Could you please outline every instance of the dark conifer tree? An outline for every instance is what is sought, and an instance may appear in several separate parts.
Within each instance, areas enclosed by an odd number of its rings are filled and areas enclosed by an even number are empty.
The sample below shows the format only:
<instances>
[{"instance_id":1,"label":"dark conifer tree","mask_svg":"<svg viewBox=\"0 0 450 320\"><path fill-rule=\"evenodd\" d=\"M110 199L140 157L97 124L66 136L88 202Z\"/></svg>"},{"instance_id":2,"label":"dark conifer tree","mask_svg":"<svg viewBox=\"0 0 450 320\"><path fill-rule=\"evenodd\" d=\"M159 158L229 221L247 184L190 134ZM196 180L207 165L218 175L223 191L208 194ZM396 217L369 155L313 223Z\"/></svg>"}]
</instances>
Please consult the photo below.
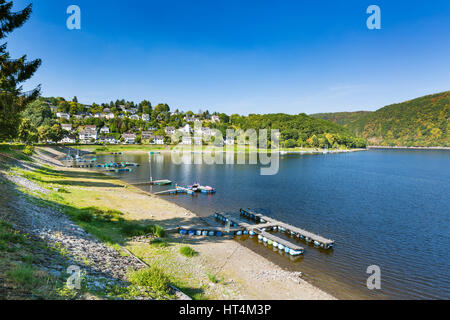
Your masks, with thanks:
<instances>
[{"instance_id":1,"label":"dark conifer tree","mask_svg":"<svg viewBox=\"0 0 450 320\"><path fill-rule=\"evenodd\" d=\"M25 55L17 59L12 59L7 50L7 44L3 42L0 46L0 140L11 139L17 137L17 130L20 123L20 112L23 111L26 105L37 98L40 93L40 86L28 92L23 92L22 83L31 78L41 64L41 59L27 61L27 56ZM20 27L29 19L32 11L32 3L22 10L17 12L12 12L13 1L0 0L0 41L6 38L11 32Z\"/></svg>"}]
</instances>

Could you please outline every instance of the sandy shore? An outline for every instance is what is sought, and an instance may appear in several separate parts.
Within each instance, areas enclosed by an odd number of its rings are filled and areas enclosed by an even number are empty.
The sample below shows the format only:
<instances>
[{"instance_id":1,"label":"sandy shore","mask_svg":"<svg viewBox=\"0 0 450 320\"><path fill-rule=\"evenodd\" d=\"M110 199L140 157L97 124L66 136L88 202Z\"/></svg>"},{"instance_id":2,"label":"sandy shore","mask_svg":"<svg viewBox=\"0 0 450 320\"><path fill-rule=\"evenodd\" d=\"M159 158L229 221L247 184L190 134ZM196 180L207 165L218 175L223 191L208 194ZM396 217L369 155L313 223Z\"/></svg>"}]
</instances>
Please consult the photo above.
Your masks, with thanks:
<instances>
[{"instance_id":1,"label":"sandy shore","mask_svg":"<svg viewBox=\"0 0 450 320\"><path fill-rule=\"evenodd\" d=\"M304 280L296 273L285 271L264 257L255 253L231 239L222 239L203 237L187 238L174 233L171 237L194 248L199 254L189 266L184 257L176 258L173 264L189 268L189 273L195 276L197 273L206 272L217 274L224 278L226 285L222 288L208 288L214 292L213 296L219 299L335 299L334 297L315 287ZM197 225L202 222L195 213L170 202L157 196L152 195L126 183L120 181L126 188L91 187L90 190L101 189L101 198L97 197L90 200L87 196L85 206L101 206L107 203L109 207L124 212L127 219L146 221L151 220L167 228L172 228L182 225ZM39 161L49 164L62 165L57 159L63 155L63 150L49 147L39 150L38 155ZM59 167L58 170L84 172L90 172L83 169L78 169ZM84 178L92 183L95 179ZM108 180L110 184L116 182Z\"/></svg>"}]
</instances>

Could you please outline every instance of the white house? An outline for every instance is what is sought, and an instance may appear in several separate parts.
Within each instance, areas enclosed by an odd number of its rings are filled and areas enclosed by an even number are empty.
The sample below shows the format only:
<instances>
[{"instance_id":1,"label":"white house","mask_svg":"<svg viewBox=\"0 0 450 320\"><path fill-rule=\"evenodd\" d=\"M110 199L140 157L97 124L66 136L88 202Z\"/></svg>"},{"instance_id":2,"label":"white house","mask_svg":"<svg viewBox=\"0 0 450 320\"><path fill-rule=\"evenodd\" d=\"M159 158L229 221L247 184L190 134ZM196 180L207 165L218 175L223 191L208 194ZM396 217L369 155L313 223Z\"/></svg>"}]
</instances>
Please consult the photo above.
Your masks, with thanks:
<instances>
[{"instance_id":1,"label":"white house","mask_svg":"<svg viewBox=\"0 0 450 320\"><path fill-rule=\"evenodd\" d=\"M166 135L173 135L175 132L175 128L173 127L165 127L165 131Z\"/></svg>"},{"instance_id":2,"label":"white house","mask_svg":"<svg viewBox=\"0 0 450 320\"><path fill-rule=\"evenodd\" d=\"M199 135L210 136L211 136L212 133L210 128L209 127L205 127L203 128L199 128L195 130L195 133Z\"/></svg>"},{"instance_id":3,"label":"white house","mask_svg":"<svg viewBox=\"0 0 450 320\"><path fill-rule=\"evenodd\" d=\"M88 130L84 129L86 130L81 130L79 133L79 138L80 142L85 143L90 143L92 139L95 140L97 140L97 132L95 131Z\"/></svg>"},{"instance_id":4,"label":"white house","mask_svg":"<svg viewBox=\"0 0 450 320\"><path fill-rule=\"evenodd\" d=\"M95 113L94 116L94 118L102 118L105 116L101 113Z\"/></svg>"},{"instance_id":5,"label":"white house","mask_svg":"<svg viewBox=\"0 0 450 320\"><path fill-rule=\"evenodd\" d=\"M100 134L105 134L110 133L110 131L109 127L105 126L100 129Z\"/></svg>"},{"instance_id":6,"label":"white house","mask_svg":"<svg viewBox=\"0 0 450 320\"><path fill-rule=\"evenodd\" d=\"M150 115L148 114L142 114L142 120L144 121L148 121L146 122L150 121Z\"/></svg>"},{"instance_id":7,"label":"white house","mask_svg":"<svg viewBox=\"0 0 450 320\"><path fill-rule=\"evenodd\" d=\"M217 122L220 122L220 117L216 115L212 115L214 116L211 116L211 122L215 122L213 123Z\"/></svg>"},{"instance_id":8,"label":"white house","mask_svg":"<svg viewBox=\"0 0 450 320\"><path fill-rule=\"evenodd\" d=\"M134 120L139 120L140 119L138 115L134 114L130 116L129 115L129 119Z\"/></svg>"},{"instance_id":9,"label":"white house","mask_svg":"<svg viewBox=\"0 0 450 320\"><path fill-rule=\"evenodd\" d=\"M191 116L185 116L184 119L186 122L193 122L197 119L195 117Z\"/></svg>"},{"instance_id":10,"label":"white house","mask_svg":"<svg viewBox=\"0 0 450 320\"><path fill-rule=\"evenodd\" d=\"M57 112L57 106L49 105L51 106L49 106L52 112L55 113Z\"/></svg>"},{"instance_id":11,"label":"white house","mask_svg":"<svg viewBox=\"0 0 450 320\"><path fill-rule=\"evenodd\" d=\"M72 130L72 124L61 124L61 128L66 131L71 132Z\"/></svg>"},{"instance_id":12,"label":"white house","mask_svg":"<svg viewBox=\"0 0 450 320\"><path fill-rule=\"evenodd\" d=\"M58 142L61 144L65 144L67 143L72 144L76 143L76 135L72 134L67 134L69 135L65 135L61 141Z\"/></svg>"},{"instance_id":13,"label":"white house","mask_svg":"<svg viewBox=\"0 0 450 320\"><path fill-rule=\"evenodd\" d=\"M111 144L118 144L119 142L118 140L113 137L109 136L101 136L99 137L99 141L100 143Z\"/></svg>"},{"instance_id":14,"label":"white house","mask_svg":"<svg viewBox=\"0 0 450 320\"><path fill-rule=\"evenodd\" d=\"M112 119L116 118L115 117L114 113L110 112L105 114L105 118L109 120Z\"/></svg>"},{"instance_id":15,"label":"white house","mask_svg":"<svg viewBox=\"0 0 450 320\"><path fill-rule=\"evenodd\" d=\"M147 140L147 139L151 139L153 135L153 131L142 131L141 134L142 139Z\"/></svg>"},{"instance_id":16,"label":"white house","mask_svg":"<svg viewBox=\"0 0 450 320\"><path fill-rule=\"evenodd\" d=\"M192 138L187 136L183 136L182 139L181 144L184 145L192 145Z\"/></svg>"},{"instance_id":17,"label":"white house","mask_svg":"<svg viewBox=\"0 0 450 320\"><path fill-rule=\"evenodd\" d=\"M122 136L124 140L124 143L127 144L134 144L136 139L136 134L132 133L124 133Z\"/></svg>"},{"instance_id":18,"label":"white house","mask_svg":"<svg viewBox=\"0 0 450 320\"><path fill-rule=\"evenodd\" d=\"M149 139L151 140L151 144L159 145L163 145L164 143L164 138L161 136L153 136Z\"/></svg>"},{"instance_id":19,"label":"white house","mask_svg":"<svg viewBox=\"0 0 450 320\"><path fill-rule=\"evenodd\" d=\"M186 124L185 126L179 129L178 130L183 133L185 134L189 134L193 131L192 130L189 124Z\"/></svg>"},{"instance_id":20,"label":"white house","mask_svg":"<svg viewBox=\"0 0 450 320\"><path fill-rule=\"evenodd\" d=\"M70 114L62 112L57 112L56 114L57 118L61 119L61 118L65 119L70 120Z\"/></svg>"}]
</instances>

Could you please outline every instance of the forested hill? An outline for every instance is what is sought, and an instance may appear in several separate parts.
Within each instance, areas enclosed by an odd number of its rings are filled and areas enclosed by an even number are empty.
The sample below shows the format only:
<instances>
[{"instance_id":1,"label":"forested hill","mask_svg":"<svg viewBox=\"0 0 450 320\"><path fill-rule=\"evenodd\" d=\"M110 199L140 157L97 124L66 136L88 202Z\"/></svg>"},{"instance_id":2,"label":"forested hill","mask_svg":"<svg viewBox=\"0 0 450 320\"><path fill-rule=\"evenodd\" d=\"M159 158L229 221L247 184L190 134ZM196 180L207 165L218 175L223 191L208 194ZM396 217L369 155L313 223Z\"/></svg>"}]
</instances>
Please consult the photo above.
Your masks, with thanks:
<instances>
[{"instance_id":1,"label":"forested hill","mask_svg":"<svg viewBox=\"0 0 450 320\"><path fill-rule=\"evenodd\" d=\"M249 129L279 129L283 146L288 148L293 147L307 146L323 148L327 147L331 148L335 148L344 146L352 148L363 148L367 145L364 140L353 135L345 128L339 125L329 121L310 117L305 114L291 115L279 113L280 114L250 114L249 116L231 115L230 122L234 127L246 130Z\"/></svg>"},{"instance_id":2,"label":"forested hill","mask_svg":"<svg viewBox=\"0 0 450 320\"><path fill-rule=\"evenodd\" d=\"M357 112L316 114L311 116L318 118L329 120L343 125L354 134L362 137L368 140L369 145L400 146L450 146L450 127L449 123L450 115L450 91L435 94L422 97L401 103L390 105L373 112Z\"/></svg>"},{"instance_id":3,"label":"forested hill","mask_svg":"<svg viewBox=\"0 0 450 320\"><path fill-rule=\"evenodd\" d=\"M320 113L309 115L312 117L329 121L333 122L342 126L345 126L352 122L358 120L362 117L366 115L372 113L369 111L358 111L354 112L346 112L324 113Z\"/></svg>"}]
</instances>

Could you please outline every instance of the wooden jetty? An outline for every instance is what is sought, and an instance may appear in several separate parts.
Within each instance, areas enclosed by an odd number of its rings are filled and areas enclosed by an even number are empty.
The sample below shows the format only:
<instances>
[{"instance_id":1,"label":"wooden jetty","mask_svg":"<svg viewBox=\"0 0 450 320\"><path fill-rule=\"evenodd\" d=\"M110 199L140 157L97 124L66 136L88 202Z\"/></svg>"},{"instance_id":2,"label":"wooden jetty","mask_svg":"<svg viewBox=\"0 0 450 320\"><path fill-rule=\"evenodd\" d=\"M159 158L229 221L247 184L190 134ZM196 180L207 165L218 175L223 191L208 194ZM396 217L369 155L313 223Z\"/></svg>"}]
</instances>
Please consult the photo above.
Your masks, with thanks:
<instances>
[{"instance_id":1,"label":"wooden jetty","mask_svg":"<svg viewBox=\"0 0 450 320\"><path fill-rule=\"evenodd\" d=\"M272 227L276 227L276 231L277 230L290 233L290 234L308 242L312 242L316 246L320 247L324 249L331 249L334 245L334 241L323 237L319 235L310 232L274 219L264 215L248 210L240 209L240 215L246 217L249 219L253 220L259 224L257 225L264 228L266 224L267 225Z\"/></svg>"},{"instance_id":2,"label":"wooden jetty","mask_svg":"<svg viewBox=\"0 0 450 320\"><path fill-rule=\"evenodd\" d=\"M186 188L178 186L174 189L170 189L157 192L153 193L155 195L167 194L171 194L186 193L192 195L195 193L193 190Z\"/></svg>"},{"instance_id":3,"label":"wooden jetty","mask_svg":"<svg viewBox=\"0 0 450 320\"><path fill-rule=\"evenodd\" d=\"M162 179L164 180L155 180L143 182L133 183L130 184L136 186L151 185L167 185L172 184L172 181L167 179Z\"/></svg>"},{"instance_id":4,"label":"wooden jetty","mask_svg":"<svg viewBox=\"0 0 450 320\"><path fill-rule=\"evenodd\" d=\"M275 222L270 221L266 221L263 223L255 224L249 223L249 221L243 220L236 216L231 214L225 213L216 213L214 216L223 223L230 223L231 226L236 227L241 227L247 231L249 235L257 235L259 241L266 243L270 246L271 245L274 249L276 248L283 251L292 256L296 256L304 253L304 248L298 245L287 240L281 238L273 234L266 232L277 226ZM241 234L235 233L239 236Z\"/></svg>"}]
</instances>

